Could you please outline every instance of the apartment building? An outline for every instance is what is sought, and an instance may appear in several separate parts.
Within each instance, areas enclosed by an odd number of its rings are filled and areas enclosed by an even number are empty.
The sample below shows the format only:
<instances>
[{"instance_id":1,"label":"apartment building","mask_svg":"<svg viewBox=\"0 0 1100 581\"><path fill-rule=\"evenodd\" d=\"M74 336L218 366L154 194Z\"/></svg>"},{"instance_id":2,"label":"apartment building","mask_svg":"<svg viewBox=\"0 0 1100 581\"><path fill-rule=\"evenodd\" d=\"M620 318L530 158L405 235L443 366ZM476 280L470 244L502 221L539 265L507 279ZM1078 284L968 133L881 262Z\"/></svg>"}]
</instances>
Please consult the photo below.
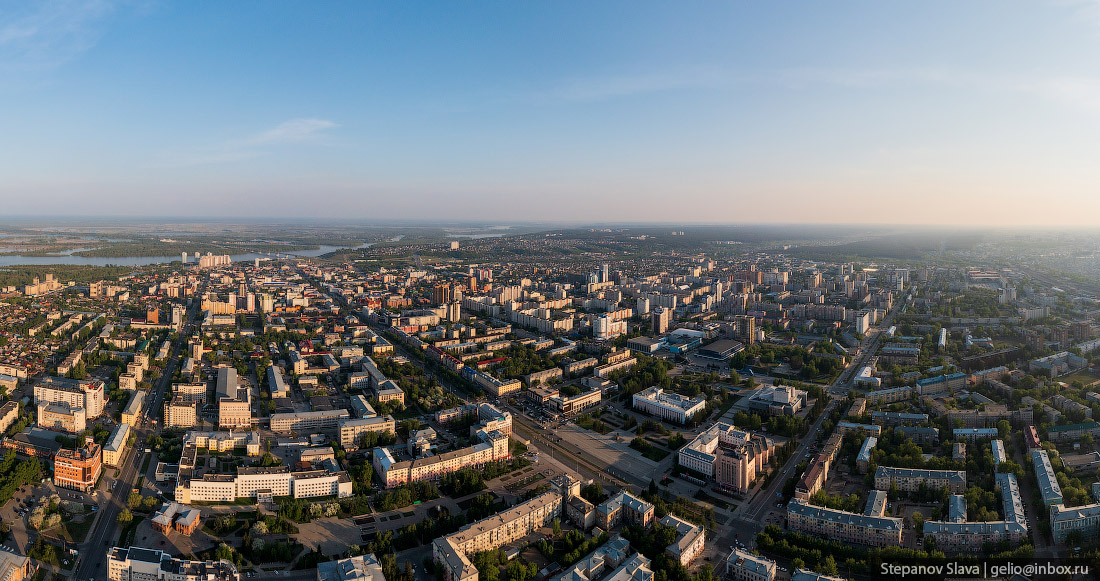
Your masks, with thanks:
<instances>
[{"instance_id":1,"label":"apartment building","mask_svg":"<svg viewBox=\"0 0 1100 581\"><path fill-rule=\"evenodd\" d=\"M1074 412L1079 414L1086 418L1092 418L1092 410L1089 406L1082 404L1063 395L1059 394L1051 397L1051 402L1054 407L1064 412Z\"/></svg>"},{"instance_id":2,"label":"apartment building","mask_svg":"<svg viewBox=\"0 0 1100 581\"><path fill-rule=\"evenodd\" d=\"M876 437L880 437L882 430L881 426L870 424L862 424L845 421L837 422L836 432L842 435L852 431L857 432Z\"/></svg>"},{"instance_id":3,"label":"apartment building","mask_svg":"<svg viewBox=\"0 0 1100 581\"><path fill-rule=\"evenodd\" d=\"M904 492L916 492L922 484L929 488L935 489L946 488L954 494L962 494L966 487L966 471L946 470L933 470L887 467L879 466L875 473L875 488L879 490L889 490L892 484L897 486L898 490Z\"/></svg>"},{"instance_id":4,"label":"apartment building","mask_svg":"<svg viewBox=\"0 0 1100 581\"><path fill-rule=\"evenodd\" d=\"M792 499L787 506L788 529L836 541L873 547L900 546L902 538L902 519L882 516L870 516L810 505L806 500Z\"/></svg>"},{"instance_id":5,"label":"apartment building","mask_svg":"<svg viewBox=\"0 0 1100 581\"><path fill-rule=\"evenodd\" d=\"M35 404L46 403L65 403L74 408L83 408L88 418L95 418L103 413L106 399L104 383L100 381L88 380L77 380L55 377L46 377L34 388Z\"/></svg>"},{"instance_id":6,"label":"apartment building","mask_svg":"<svg viewBox=\"0 0 1100 581\"><path fill-rule=\"evenodd\" d=\"M108 465L118 467L127 449L128 440L131 432L130 425L126 423L121 423L116 425L111 435L106 443L103 447L103 462Z\"/></svg>"},{"instance_id":7,"label":"apartment building","mask_svg":"<svg viewBox=\"0 0 1100 581\"><path fill-rule=\"evenodd\" d=\"M373 454L373 465L377 474L385 484L385 488L392 488L406 483L427 480L435 480L448 473L454 472L468 466L479 467L491 462L504 460L510 457L508 436L498 431L479 430L476 435L479 441L472 446L433 456L397 462L388 448L375 448Z\"/></svg>"},{"instance_id":8,"label":"apartment building","mask_svg":"<svg viewBox=\"0 0 1100 581\"><path fill-rule=\"evenodd\" d=\"M396 382L388 379L378 384L374 391L376 399L381 403L392 401L397 401L403 404L405 401L405 395Z\"/></svg>"},{"instance_id":9,"label":"apartment building","mask_svg":"<svg viewBox=\"0 0 1100 581\"><path fill-rule=\"evenodd\" d=\"M623 490L596 507L596 524L605 531L624 523L633 524L647 528L652 524L654 516L654 505L638 498Z\"/></svg>"},{"instance_id":10,"label":"apartment building","mask_svg":"<svg viewBox=\"0 0 1100 581\"><path fill-rule=\"evenodd\" d=\"M199 403L195 402L190 402L173 400L164 404L164 424L166 428L178 427L183 428L192 428L197 425L199 417Z\"/></svg>"},{"instance_id":11,"label":"apartment building","mask_svg":"<svg viewBox=\"0 0 1100 581\"><path fill-rule=\"evenodd\" d=\"M448 536L436 539L432 545L434 560L442 564L444 581L478 581L478 572L467 556L472 554L497 548L517 540L542 527L548 526L556 518L560 518L563 499L558 491L550 491L480 521L475 522Z\"/></svg>"},{"instance_id":12,"label":"apartment building","mask_svg":"<svg viewBox=\"0 0 1100 581\"><path fill-rule=\"evenodd\" d=\"M936 445L940 441L938 428L928 427L903 426L896 429L898 432L911 439L919 445Z\"/></svg>"},{"instance_id":13,"label":"apartment building","mask_svg":"<svg viewBox=\"0 0 1100 581\"><path fill-rule=\"evenodd\" d=\"M998 437L1000 431L995 428L957 428L953 430L953 439L957 441L964 439L971 442L983 439L992 439Z\"/></svg>"},{"instance_id":14,"label":"apartment building","mask_svg":"<svg viewBox=\"0 0 1100 581\"><path fill-rule=\"evenodd\" d=\"M878 354L880 360L884 363L890 363L905 366L918 364L921 349L919 344L897 343L886 343L880 350Z\"/></svg>"},{"instance_id":15,"label":"apartment building","mask_svg":"<svg viewBox=\"0 0 1100 581\"><path fill-rule=\"evenodd\" d=\"M142 412L146 395L145 392L134 392L121 414L121 421L132 426L139 426L142 420Z\"/></svg>"},{"instance_id":16,"label":"apartment building","mask_svg":"<svg viewBox=\"0 0 1100 581\"><path fill-rule=\"evenodd\" d=\"M673 527L676 531L675 541L666 548L666 553L686 568L704 548L705 540L705 532L704 528L669 514L659 521L662 525Z\"/></svg>"},{"instance_id":17,"label":"apartment building","mask_svg":"<svg viewBox=\"0 0 1100 581\"><path fill-rule=\"evenodd\" d=\"M75 434L85 431L87 424L86 410L82 407L72 407L66 402L57 402L53 403L39 402L37 413L37 426L47 429Z\"/></svg>"},{"instance_id":18,"label":"apartment building","mask_svg":"<svg viewBox=\"0 0 1100 581\"><path fill-rule=\"evenodd\" d=\"M548 369L534 372L524 376L524 382L529 388L543 384L549 384L555 380L560 380L563 376L563 372L561 368L557 367L552 367Z\"/></svg>"},{"instance_id":19,"label":"apartment building","mask_svg":"<svg viewBox=\"0 0 1100 581\"><path fill-rule=\"evenodd\" d=\"M20 416L20 407L18 402L14 401L7 401L0 408L0 434L5 433L11 425L13 425Z\"/></svg>"},{"instance_id":20,"label":"apartment building","mask_svg":"<svg viewBox=\"0 0 1100 581\"><path fill-rule=\"evenodd\" d=\"M1053 442L1071 442L1079 440L1086 434L1090 434L1095 438L1100 437L1100 423L1093 421L1082 423L1065 425L1051 426L1047 431L1049 440Z\"/></svg>"},{"instance_id":21,"label":"apartment building","mask_svg":"<svg viewBox=\"0 0 1100 581\"><path fill-rule=\"evenodd\" d=\"M1063 504L1063 497L1062 492L1049 458L1047 451L1042 449L1035 449L1031 451L1031 457L1037 481L1038 489L1044 505L1051 506Z\"/></svg>"},{"instance_id":22,"label":"apartment building","mask_svg":"<svg viewBox=\"0 0 1100 581\"><path fill-rule=\"evenodd\" d=\"M873 436L869 436L864 441L856 457L856 464L857 468L861 474L866 474L869 469L869 465L871 458L871 453L877 444L877 438Z\"/></svg>"},{"instance_id":23,"label":"apartment building","mask_svg":"<svg viewBox=\"0 0 1100 581\"><path fill-rule=\"evenodd\" d=\"M176 383L172 384L173 400L179 400L189 402L205 403L207 398L207 384L199 382L192 382L188 383Z\"/></svg>"},{"instance_id":24,"label":"apartment building","mask_svg":"<svg viewBox=\"0 0 1100 581\"><path fill-rule=\"evenodd\" d=\"M307 434L324 432L335 433L339 430L339 421L351 419L349 412L342 409L340 410L332 410L305 412L282 413L274 414L270 417L270 428L273 432Z\"/></svg>"},{"instance_id":25,"label":"apartment building","mask_svg":"<svg viewBox=\"0 0 1100 581\"><path fill-rule=\"evenodd\" d=\"M950 514L946 521L925 521L923 528L925 539L933 538L937 549L949 553L967 553L980 552L986 544L996 544L1006 540L1013 547L1018 546L1028 540L1028 526L1018 483L1014 474L1001 473L997 475L997 486L1001 489L1003 521L973 522L965 520L967 515L965 497L958 495L951 497Z\"/></svg>"},{"instance_id":26,"label":"apartment building","mask_svg":"<svg viewBox=\"0 0 1100 581\"><path fill-rule=\"evenodd\" d=\"M346 450L350 451L357 450L363 435L370 432L394 433L396 426L395 419L391 415L367 417L357 419L339 420L338 425L339 435L341 446Z\"/></svg>"},{"instance_id":27,"label":"apartment building","mask_svg":"<svg viewBox=\"0 0 1100 581\"><path fill-rule=\"evenodd\" d=\"M966 373L953 373L922 379L917 381L917 389L919 394L924 395L933 395L950 391L954 391L965 389L966 385L967 377Z\"/></svg>"},{"instance_id":28,"label":"apartment building","mask_svg":"<svg viewBox=\"0 0 1100 581\"><path fill-rule=\"evenodd\" d=\"M768 558L739 549L734 549L726 560L725 567L725 579L732 581L774 581L776 574L776 563Z\"/></svg>"},{"instance_id":29,"label":"apartment building","mask_svg":"<svg viewBox=\"0 0 1100 581\"><path fill-rule=\"evenodd\" d=\"M1055 545L1066 545L1069 534L1077 532L1083 540L1095 539L1100 531L1100 503L1086 505L1068 508L1061 503L1050 506L1050 525Z\"/></svg>"},{"instance_id":30,"label":"apartment building","mask_svg":"<svg viewBox=\"0 0 1100 581\"><path fill-rule=\"evenodd\" d=\"M692 399L675 393L665 393L662 388L654 386L633 395L633 408L651 415L680 424L685 424L697 414L702 412L706 405L706 399L702 397Z\"/></svg>"},{"instance_id":31,"label":"apartment building","mask_svg":"<svg viewBox=\"0 0 1100 581\"><path fill-rule=\"evenodd\" d=\"M166 553L156 549L136 547L112 547L107 554L107 578L112 581L239 581L240 577L235 566L227 561L192 561L175 558Z\"/></svg>"},{"instance_id":32,"label":"apartment building","mask_svg":"<svg viewBox=\"0 0 1100 581\"><path fill-rule=\"evenodd\" d=\"M900 387L893 387L888 390L880 390L873 392L868 392L866 396L868 402L875 404L891 404L899 402L908 402L913 392L913 387L908 385L904 385Z\"/></svg>"},{"instance_id":33,"label":"apartment building","mask_svg":"<svg viewBox=\"0 0 1100 581\"><path fill-rule=\"evenodd\" d=\"M562 572L549 579L549 581L611 581L617 579L621 581L633 580L638 581L650 581L654 574L648 568L650 561L640 554L630 555L631 550L630 543L618 535L616 535L606 543L593 551Z\"/></svg>"},{"instance_id":34,"label":"apartment building","mask_svg":"<svg viewBox=\"0 0 1100 581\"><path fill-rule=\"evenodd\" d=\"M102 472L102 451L100 446L92 441L90 437L86 439L85 447L74 450L64 449L58 450L53 459L54 471L54 484L59 487L75 489L87 492L94 488Z\"/></svg>"}]
</instances>

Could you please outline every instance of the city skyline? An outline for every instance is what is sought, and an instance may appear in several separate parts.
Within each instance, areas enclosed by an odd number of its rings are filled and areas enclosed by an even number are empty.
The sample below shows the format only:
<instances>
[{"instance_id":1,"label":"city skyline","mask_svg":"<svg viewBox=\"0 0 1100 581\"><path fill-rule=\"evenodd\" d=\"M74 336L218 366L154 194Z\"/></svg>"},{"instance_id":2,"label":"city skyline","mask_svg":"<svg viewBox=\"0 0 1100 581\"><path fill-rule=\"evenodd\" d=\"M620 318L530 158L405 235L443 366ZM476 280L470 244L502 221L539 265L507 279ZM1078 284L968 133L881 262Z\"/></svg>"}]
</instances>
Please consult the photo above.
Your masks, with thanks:
<instances>
[{"instance_id":1,"label":"city skyline","mask_svg":"<svg viewBox=\"0 0 1100 581\"><path fill-rule=\"evenodd\" d=\"M1100 71L1092 56L1100 47L1100 8L1089 2L884 5L865 3L784 6L700 3L688 9L651 3L521 5L359 4L212 5L198 11L164 2L6 3L0 31L0 102L6 138L0 142L6 170L0 180L7 215L278 217L320 219L527 222L703 224L789 223L1097 226L1096 126L1100 123Z\"/></svg>"}]
</instances>

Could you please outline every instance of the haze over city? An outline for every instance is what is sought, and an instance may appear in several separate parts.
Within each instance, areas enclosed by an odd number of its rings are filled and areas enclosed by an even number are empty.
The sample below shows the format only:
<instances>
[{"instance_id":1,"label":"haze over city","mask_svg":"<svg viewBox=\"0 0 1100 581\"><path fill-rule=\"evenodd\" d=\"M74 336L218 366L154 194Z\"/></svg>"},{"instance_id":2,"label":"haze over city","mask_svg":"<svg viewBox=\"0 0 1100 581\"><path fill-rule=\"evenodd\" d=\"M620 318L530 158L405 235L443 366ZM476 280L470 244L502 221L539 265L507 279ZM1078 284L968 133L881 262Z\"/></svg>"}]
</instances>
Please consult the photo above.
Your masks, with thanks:
<instances>
[{"instance_id":1,"label":"haze over city","mask_svg":"<svg viewBox=\"0 0 1100 581\"><path fill-rule=\"evenodd\" d=\"M710 222L865 222L940 224L1094 224L1100 208L1097 128L1100 104L1100 10L1093 2L751 3L372 3L188 4L104 1L4 3L0 25L1 194L8 214L205 215L509 220L524 219L523 206L538 207L537 219Z\"/></svg>"}]
</instances>

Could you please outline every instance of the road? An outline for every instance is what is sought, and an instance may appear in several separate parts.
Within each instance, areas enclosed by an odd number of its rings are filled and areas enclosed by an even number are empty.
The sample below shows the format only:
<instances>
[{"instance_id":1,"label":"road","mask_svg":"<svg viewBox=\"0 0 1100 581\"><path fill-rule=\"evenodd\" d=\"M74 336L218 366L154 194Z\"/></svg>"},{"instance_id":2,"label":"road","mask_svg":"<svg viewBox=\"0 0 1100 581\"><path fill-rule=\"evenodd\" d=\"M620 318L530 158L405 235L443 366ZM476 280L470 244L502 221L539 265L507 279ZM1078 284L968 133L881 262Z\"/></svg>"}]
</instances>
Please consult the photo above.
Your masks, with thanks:
<instances>
[{"instance_id":1,"label":"road","mask_svg":"<svg viewBox=\"0 0 1100 581\"><path fill-rule=\"evenodd\" d=\"M76 578L82 580L106 576L106 552L114 541L115 534L121 531L116 523L117 516L127 505L127 501L146 455L144 443L147 435L159 433L159 426L151 430L138 426L133 427L136 436L135 443L123 461L119 475L102 499L97 521L84 543L80 545L80 558ZM156 417L156 412L164 399L170 380L179 361L181 346L186 340L190 324L186 323L180 335L180 340L174 345L161 377L156 385L151 389L146 401L145 414L147 418ZM196 315L193 308L188 317ZM147 419L143 425L150 425Z\"/></svg>"},{"instance_id":2,"label":"road","mask_svg":"<svg viewBox=\"0 0 1100 581\"><path fill-rule=\"evenodd\" d=\"M818 441L821 426L837 404L839 399L847 394L851 384L851 377L876 351L885 333L880 329L889 328L901 306L896 304L879 325L871 330L861 343L859 356L855 357L827 390L825 396L831 398L825 409L810 427L805 436L798 440L797 449L788 461L779 470L778 474L748 502L742 504L733 513L738 526L734 529L751 531L750 539L767 524L762 521L772 506L777 501L784 485L791 476L801 476L794 473L799 464L811 458L811 445Z\"/></svg>"}]
</instances>

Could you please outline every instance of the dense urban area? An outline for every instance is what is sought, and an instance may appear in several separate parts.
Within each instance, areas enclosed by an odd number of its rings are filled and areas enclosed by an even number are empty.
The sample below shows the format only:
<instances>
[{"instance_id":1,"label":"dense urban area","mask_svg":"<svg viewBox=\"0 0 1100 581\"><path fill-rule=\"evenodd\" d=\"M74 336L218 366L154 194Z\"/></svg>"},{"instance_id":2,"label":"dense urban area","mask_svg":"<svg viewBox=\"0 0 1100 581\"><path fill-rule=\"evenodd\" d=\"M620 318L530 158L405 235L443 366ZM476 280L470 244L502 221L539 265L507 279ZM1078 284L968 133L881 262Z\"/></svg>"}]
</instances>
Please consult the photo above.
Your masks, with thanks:
<instances>
[{"instance_id":1,"label":"dense urban area","mask_svg":"<svg viewBox=\"0 0 1100 581\"><path fill-rule=\"evenodd\" d=\"M1097 558L1100 552L1100 305L1096 244L1077 239L935 235L929 239L802 240L709 228L532 229L452 236L442 231L341 232L311 245L309 232L280 240L208 235L200 243L150 237L93 252L81 236L25 238L13 246L30 257L98 253L104 264L17 266L0 268L0 579L225 580L249 579L414 581L800 581L862 578L892 558L931 563L993 557ZM173 258L130 267L111 263L110 257L168 254Z\"/></svg>"}]
</instances>

